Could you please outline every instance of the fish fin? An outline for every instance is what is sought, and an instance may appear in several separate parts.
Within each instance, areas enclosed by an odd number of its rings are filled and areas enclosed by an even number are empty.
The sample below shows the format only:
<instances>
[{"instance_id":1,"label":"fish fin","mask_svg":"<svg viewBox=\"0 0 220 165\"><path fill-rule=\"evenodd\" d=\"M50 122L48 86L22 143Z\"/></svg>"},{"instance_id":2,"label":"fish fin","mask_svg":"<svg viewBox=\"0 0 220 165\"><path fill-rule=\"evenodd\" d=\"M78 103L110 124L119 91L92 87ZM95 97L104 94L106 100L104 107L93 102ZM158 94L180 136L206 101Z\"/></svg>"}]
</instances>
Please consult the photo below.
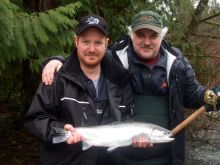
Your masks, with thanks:
<instances>
[{"instance_id":1,"label":"fish fin","mask_svg":"<svg viewBox=\"0 0 220 165\"><path fill-rule=\"evenodd\" d=\"M70 137L67 136L57 136L53 137L52 141L53 143L54 144L64 142Z\"/></svg>"},{"instance_id":2,"label":"fish fin","mask_svg":"<svg viewBox=\"0 0 220 165\"><path fill-rule=\"evenodd\" d=\"M61 128L54 128L55 135L54 136L52 140L53 143L56 144L54 143L59 143L63 142L67 140L71 134L71 132L69 131L67 131Z\"/></svg>"},{"instance_id":3,"label":"fish fin","mask_svg":"<svg viewBox=\"0 0 220 165\"><path fill-rule=\"evenodd\" d=\"M106 150L109 152L111 152L118 148L120 146L112 146L114 147L110 147Z\"/></svg>"},{"instance_id":4,"label":"fish fin","mask_svg":"<svg viewBox=\"0 0 220 165\"><path fill-rule=\"evenodd\" d=\"M82 150L86 150L90 148L91 147L93 146L87 143L88 142L83 141L82 144Z\"/></svg>"}]
</instances>

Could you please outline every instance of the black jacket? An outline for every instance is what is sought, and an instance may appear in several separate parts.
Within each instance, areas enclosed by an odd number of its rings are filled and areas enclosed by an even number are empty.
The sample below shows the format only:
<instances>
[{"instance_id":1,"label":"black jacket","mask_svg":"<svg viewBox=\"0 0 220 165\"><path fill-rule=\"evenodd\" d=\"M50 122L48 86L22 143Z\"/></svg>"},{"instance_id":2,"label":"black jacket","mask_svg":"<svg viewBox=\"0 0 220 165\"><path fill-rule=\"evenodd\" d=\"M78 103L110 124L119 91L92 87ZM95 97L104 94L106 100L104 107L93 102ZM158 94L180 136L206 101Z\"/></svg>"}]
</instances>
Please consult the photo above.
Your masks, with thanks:
<instances>
[{"instance_id":1,"label":"black jacket","mask_svg":"<svg viewBox=\"0 0 220 165\"><path fill-rule=\"evenodd\" d=\"M84 165L88 164L89 165L96 164L96 159L97 149L94 147L88 150L82 152L81 143L70 145L64 143L56 144L52 144L52 139L55 133L55 127L62 128L68 123L73 125L74 127L87 126L110 123L110 122L124 120L131 115L133 108L133 94L129 79L130 75L121 66L117 64L110 58L106 56L102 59L101 66L102 72L106 79L107 89L107 93L109 104L109 113L105 113L102 121L98 122L94 103L80 79L81 72L77 56L73 53L70 57L64 64L56 76L53 85L49 86L45 86L41 82L28 112L26 126L30 132L40 138L43 142L40 164L49 165L78 165L82 164Z\"/></svg>"},{"instance_id":2,"label":"black jacket","mask_svg":"<svg viewBox=\"0 0 220 165\"><path fill-rule=\"evenodd\" d=\"M170 122L169 126L170 130L171 130L180 123L184 120L184 112L183 114L184 107L194 109L196 109L205 104L203 99L204 97L205 88L199 84L195 77L195 74L191 66L185 58L183 57L181 52L177 48L172 48L163 41L160 49L166 52L167 58L167 78L169 86L169 90L168 94L169 100L169 106ZM127 50L132 47L132 44L129 37L119 40L111 47L111 51L113 58L126 68L132 73L132 67L128 64L132 61L129 61ZM175 140L172 145L172 151L173 165L183 165L185 156L185 135L183 130L175 136Z\"/></svg>"}]
</instances>

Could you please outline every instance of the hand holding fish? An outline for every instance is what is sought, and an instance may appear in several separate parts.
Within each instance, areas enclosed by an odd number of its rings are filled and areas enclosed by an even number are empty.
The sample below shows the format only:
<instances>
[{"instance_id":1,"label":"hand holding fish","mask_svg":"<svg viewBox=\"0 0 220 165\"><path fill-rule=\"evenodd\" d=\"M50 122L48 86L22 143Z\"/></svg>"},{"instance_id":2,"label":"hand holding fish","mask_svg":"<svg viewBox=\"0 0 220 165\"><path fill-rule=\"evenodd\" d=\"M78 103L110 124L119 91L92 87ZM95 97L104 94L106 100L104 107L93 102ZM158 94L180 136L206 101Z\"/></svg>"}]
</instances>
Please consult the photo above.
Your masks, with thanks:
<instances>
[{"instance_id":1,"label":"hand holding fish","mask_svg":"<svg viewBox=\"0 0 220 165\"><path fill-rule=\"evenodd\" d=\"M73 130L75 130L73 126L69 124L65 124L64 129L66 131L68 131L72 133L68 134L68 139L66 141L67 144L74 144L82 141L83 139L82 135L81 135L75 131Z\"/></svg>"},{"instance_id":2,"label":"hand holding fish","mask_svg":"<svg viewBox=\"0 0 220 165\"><path fill-rule=\"evenodd\" d=\"M151 144L150 141L148 139L143 136L141 136L137 138L133 138L132 141L132 145L133 147L144 148L152 148L153 146L152 142Z\"/></svg>"}]
</instances>

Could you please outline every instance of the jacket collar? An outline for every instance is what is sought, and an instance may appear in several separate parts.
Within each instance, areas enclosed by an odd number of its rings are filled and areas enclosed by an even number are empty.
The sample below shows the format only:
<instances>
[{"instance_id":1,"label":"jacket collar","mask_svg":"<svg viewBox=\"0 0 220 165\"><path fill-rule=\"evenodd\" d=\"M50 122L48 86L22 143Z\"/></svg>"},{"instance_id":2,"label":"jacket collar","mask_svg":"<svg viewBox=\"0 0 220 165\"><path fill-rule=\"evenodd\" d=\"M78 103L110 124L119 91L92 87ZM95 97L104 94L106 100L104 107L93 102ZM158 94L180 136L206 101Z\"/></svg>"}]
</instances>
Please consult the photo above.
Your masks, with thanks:
<instances>
[{"instance_id":1,"label":"jacket collar","mask_svg":"<svg viewBox=\"0 0 220 165\"><path fill-rule=\"evenodd\" d=\"M122 86L127 82L131 75L130 73L119 64L116 61L112 60L114 59L107 54L106 54L102 60L101 63L101 69L104 76L110 81L114 83L120 85L118 86ZM61 72L75 78L79 79L79 76L83 74L82 70L81 70L79 61L78 57L76 53L77 52L75 48L72 53L63 65L61 69Z\"/></svg>"}]
</instances>

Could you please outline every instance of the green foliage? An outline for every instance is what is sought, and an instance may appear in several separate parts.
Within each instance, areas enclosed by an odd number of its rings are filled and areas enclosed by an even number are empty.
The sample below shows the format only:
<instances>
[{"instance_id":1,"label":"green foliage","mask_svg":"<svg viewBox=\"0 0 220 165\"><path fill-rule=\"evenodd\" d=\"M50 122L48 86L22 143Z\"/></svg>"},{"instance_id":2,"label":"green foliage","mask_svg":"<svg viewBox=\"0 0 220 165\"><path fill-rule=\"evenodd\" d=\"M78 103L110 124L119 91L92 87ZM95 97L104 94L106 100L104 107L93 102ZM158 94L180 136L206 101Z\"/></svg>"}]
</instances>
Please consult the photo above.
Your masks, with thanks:
<instances>
[{"instance_id":1,"label":"green foliage","mask_svg":"<svg viewBox=\"0 0 220 165\"><path fill-rule=\"evenodd\" d=\"M13 38L13 23L12 18L13 20L14 15L12 11L12 10L16 10L16 6L15 5L11 5L9 1L5 0L2 0L1 4L0 2L0 40L1 38L0 45L0 53L1 60L0 61L4 60L8 60L10 58L5 55L4 56L2 55L7 53L7 49L3 49L1 48L11 46L11 41ZM5 63L4 62L0 62L0 68L3 67L5 67Z\"/></svg>"},{"instance_id":2,"label":"green foliage","mask_svg":"<svg viewBox=\"0 0 220 165\"><path fill-rule=\"evenodd\" d=\"M49 32L56 33L58 32L58 29L56 25L51 19L49 15L45 13L39 13L39 20L44 28L48 30Z\"/></svg>"},{"instance_id":3,"label":"green foliage","mask_svg":"<svg viewBox=\"0 0 220 165\"><path fill-rule=\"evenodd\" d=\"M27 16L26 18L22 20L23 27L24 33L25 31L24 36L26 40L29 44L31 47L31 45L35 46L37 45L37 41L34 34L32 30L33 28L32 29L32 24L31 17L29 17ZM41 17L38 18L41 19ZM45 25L43 24L42 24L43 26ZM46 14L45 17L47 16ZM48 29L49 31L49 28Z\"/></svg>"},{"instance_id":4,"label":"green foliage","mask_svg":"<svg viewBox=\"0 0 220 165\"><path fill-rule=\"evenodd\" d=\"M64 48L70 49L72 45L72 38L74 34L74 30L78 22L75 19L76 11L80 8L81 4L79 2L71 3L66 6L62 6L45 12L39 13L34 13L28 14L19 10L19 7L15 5L8 0L4 0L0 5L0 24L1 22L0 31L1 31L0 36L1 40L0 47L0 72L4 68L6 64L12 61L26 59L31 59L40 60L45 57L50 55L59 53L65 55ZM38 65L31 68L36 68L40 66ZM33 63L39 63L38 61Z\"/></svg>"}]
</instances>

